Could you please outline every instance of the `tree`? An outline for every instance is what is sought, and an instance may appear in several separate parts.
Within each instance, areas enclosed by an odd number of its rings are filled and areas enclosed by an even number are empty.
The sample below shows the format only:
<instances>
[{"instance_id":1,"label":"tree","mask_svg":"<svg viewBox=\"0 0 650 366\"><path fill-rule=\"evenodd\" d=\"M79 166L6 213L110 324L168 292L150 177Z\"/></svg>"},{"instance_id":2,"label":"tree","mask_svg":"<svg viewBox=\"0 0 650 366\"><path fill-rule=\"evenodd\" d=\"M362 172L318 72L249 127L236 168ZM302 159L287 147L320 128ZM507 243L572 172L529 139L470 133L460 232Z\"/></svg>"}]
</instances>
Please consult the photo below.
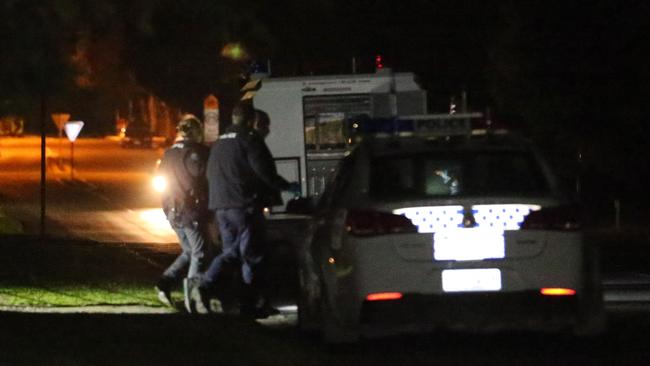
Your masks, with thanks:
<instances>
[{"instance_id":1,"label":"tree","mask_svg":"<svg viewBox=\"0 0 650 366\"><path fill-rule=\"evenodd\" d=\"M41 100L60 90L70 87L73 67L69 61L68 56L74 45L74 37L65 31L66 26L60 14L43 1L5 1L0 4L0 42L3 46L2 61L0 65L0 114L14 114L32 116L39 108Z\"/></svg>"}]
</instances>

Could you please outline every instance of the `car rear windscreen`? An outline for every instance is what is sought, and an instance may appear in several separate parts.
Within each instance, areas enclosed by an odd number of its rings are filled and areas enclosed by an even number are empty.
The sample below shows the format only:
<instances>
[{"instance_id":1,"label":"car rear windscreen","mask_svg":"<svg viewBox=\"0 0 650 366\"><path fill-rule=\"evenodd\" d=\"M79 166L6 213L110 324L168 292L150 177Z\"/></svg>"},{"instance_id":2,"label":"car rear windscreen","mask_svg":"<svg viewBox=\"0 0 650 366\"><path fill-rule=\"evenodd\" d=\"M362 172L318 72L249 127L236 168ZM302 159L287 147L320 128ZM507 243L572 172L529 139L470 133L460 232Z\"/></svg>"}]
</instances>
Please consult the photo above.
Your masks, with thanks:
<instances>
[{"instance_id":1,"label":"car rear windscreen","mask_svg":"<svg viewBox=\"0 0 650 366\"><path fill-rule=\"evenodd\" d=\"M450 152L446 151L406 155L378 157L372 161L371 169L370 192L373 197L390 200L399 199L416 199L432 197L459 196L537 196L549 194L550 188L537 162L531 154L523 151L464 151Z\"/></svg>"}]
</instances>

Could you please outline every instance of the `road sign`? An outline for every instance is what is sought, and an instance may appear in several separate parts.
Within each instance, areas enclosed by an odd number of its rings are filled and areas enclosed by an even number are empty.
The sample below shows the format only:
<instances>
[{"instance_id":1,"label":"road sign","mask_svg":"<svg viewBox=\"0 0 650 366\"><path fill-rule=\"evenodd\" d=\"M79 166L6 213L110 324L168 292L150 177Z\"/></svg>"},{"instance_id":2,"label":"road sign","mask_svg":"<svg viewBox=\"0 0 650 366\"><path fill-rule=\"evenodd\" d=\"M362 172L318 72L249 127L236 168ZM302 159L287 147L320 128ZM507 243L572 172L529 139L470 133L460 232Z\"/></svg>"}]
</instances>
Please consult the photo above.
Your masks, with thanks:
<instances>
[{"instance_id":1,"label":"road sign","mask_svg":"<svg viewBox=\"0 0 650 366\"><path fill-rule=\"evenodd\" d=\"M70 116L70 114L64 113L53 113L52 112L51 117L53 121L59 130L60 131L64 128L64 124L69 120Z\"/></svg>"},{"instance_id":2,"label":"road sign","mask_svg":"<svg viewBox=\"0 0 650 366\"><path fill-rule=\"evenodd\" d=\"M65 123L64 128L67 136L70 142L74 142L75 141L84 125L84 121L73 121Z\"/></svg>"},{"instance_id":3,"label":"road sign","mask_svg":"<svg viewBox=\"0 0 650 366\"><path fill-rule=\"evenodd\" d=\"M219 133L219 103L217 98L213 95L210 95L204 99L204 139L205 143L211 143L217 140Z\"/></svg>"},{"instance_id":4,"label":"road sign","mask_svg":"<svg viewBox=\"0 0 650 366\"><path fill-rule=\"evenodd\" d=\"M66 122L64 126L65 131L68 138L70 142L70 180L73 181L74 179L74 143L84 125L84 121L73 121L69 122Z\"/></svg>"}]
</instances>

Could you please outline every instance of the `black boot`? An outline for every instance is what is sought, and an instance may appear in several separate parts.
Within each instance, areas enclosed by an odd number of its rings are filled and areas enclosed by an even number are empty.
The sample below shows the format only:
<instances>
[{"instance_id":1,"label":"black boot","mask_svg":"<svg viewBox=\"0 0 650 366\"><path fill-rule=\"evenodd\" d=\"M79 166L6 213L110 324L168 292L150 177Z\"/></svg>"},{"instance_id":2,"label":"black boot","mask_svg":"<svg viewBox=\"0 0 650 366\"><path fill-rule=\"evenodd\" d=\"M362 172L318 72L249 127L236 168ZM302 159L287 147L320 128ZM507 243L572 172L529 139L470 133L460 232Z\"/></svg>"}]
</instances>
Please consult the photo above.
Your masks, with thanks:
<instances>
[{"instance_id":1,"label":"black boot","mask_svg":"<svg viewBox=\"0 0 650 366\"><path fill-rule=\"evenodd\" d=\"M271 305L268 299L264 297L260 297L256 303L255 310L254 319L265 319L271 316L280 314L280 311Z\"/></svg>"},{"instance_id":2,"label":"black boot","mask_svg":"<svg viewBox=\"0 0 650 366\"><path fill-rule=\"evenodd\" d=\"M254 319L264 319L270 316L279 314L281 312L273 307L272 307L267 297L260 295L260 292L251 285L243 285L240 297L240 314L244 317Z\"/></svg>"}]
</instances>

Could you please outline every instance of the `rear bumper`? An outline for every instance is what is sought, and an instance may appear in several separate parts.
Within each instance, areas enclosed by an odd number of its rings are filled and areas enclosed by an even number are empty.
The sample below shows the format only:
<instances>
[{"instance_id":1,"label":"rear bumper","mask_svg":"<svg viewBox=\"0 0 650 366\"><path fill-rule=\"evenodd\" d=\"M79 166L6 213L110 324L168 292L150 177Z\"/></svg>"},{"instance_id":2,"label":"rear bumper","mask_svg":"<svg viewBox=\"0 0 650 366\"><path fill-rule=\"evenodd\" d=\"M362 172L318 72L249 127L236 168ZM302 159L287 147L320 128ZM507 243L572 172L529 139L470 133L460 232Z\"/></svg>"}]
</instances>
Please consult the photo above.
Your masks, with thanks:
<instances>
[{"instance_id":1,"label":"rear bumper","mask_svg":"<svg viewBox=\"0 0 650 366\"><path fill-rule=\"evenodd\" d=\"M391 330L416 331L442 329L481 331L523 330L544 331L559 331L572 327L578 322L579 310L579 300L576 296L562 297L553 297L543 296L536 292L527 291L514 293L475 293L432 295L405 294L401 300L392 301L364 302L362 306L360 321L363 333L375 333L379 330Z\"/></svg>"}]
</instances>

